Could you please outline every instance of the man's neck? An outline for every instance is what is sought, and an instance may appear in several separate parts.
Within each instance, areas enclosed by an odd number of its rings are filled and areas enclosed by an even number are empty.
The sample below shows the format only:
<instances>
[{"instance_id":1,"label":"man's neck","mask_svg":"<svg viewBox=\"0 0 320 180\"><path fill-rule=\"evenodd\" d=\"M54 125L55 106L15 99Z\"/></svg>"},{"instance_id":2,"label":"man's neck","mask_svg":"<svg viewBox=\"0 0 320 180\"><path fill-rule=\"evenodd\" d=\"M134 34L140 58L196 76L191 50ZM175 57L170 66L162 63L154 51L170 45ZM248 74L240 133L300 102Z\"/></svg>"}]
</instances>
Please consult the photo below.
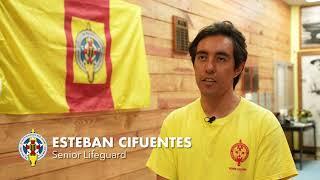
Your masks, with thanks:
<instances>
[{"instance_id":1,"label":"man's neck","mask_svg":"<svg viewBox=\"0 0 320 180\"><path fill-rule=\"evenodd\" d=\"M224 117L231 113L237 106L238 105L240 101L240 97L234 94L233 89L231 92L227 92L222 95L216 96L205 96L201 95L201 104L204 111L207 116L210 117L214 116L218 118Z\"/></svg>"}]
</instances>

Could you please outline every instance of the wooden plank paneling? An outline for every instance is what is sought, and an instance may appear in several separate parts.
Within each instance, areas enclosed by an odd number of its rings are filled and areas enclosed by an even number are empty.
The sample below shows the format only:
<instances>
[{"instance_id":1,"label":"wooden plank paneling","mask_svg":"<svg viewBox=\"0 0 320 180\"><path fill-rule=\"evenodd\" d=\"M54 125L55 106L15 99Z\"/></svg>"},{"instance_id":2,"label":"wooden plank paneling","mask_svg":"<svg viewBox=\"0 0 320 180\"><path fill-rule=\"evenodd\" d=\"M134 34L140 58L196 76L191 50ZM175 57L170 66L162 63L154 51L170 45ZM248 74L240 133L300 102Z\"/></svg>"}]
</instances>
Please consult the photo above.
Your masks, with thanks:
<instances>
[{"instance_id":1,"label":"wooden plank paneling","mask_svg":"<svg viewBox=\"0 0 320 180\"><path fill-rule=\"evenodd\" d=\"M0 177L20 178L28 176L33 176L38 174L42 174L48 171L55 171L66 168L72 166L76 166L87 163L91 163L94 161L121 161L127 159L118 159L120 160L112 159L101 160L89 159L83 159L83 152L90 153L88 152L93 151L100 153L121 153L125 151L127 152L127 157L129 157L129 154L133 152L142 150L143 148L139 147L133 148L120 148L117 142L120 137L148 137L155 136L159 134L159 126L154 129L149 129L145 130L135 131L128 133L113 135L115 144L113 148L84 148L86 149L78 148L55 148L49 147L46 157L42 160L37 163L37 168L35 169L30 167L29 163L21 159L18 152L2 154L0 156ZM57 151L61 153L82 153L82 157L78 159L53 159L53 150ZM16 173L18 170L20 173Z\"/></svg>"},{"instance_id":2,"label":"wooden plank paneling","mask_svg":"<svg viewBox=\"0 0 320 180\"><path fill-rule=\"evenodd\" d=\"M155 179L155 175L144 166L150 153L150 149L134 148L128 150L127 159L101 161L97 160L52 160L52 136L88 136L92 137L111 136L118 138L122 136L157 136L164 118L174 109L181 107L199 97L199 93L195 82L193 67L189 55L175 53L172 49L172 16L174 15L188 19L189 39L193 39L201 28L217 21L230 20L242 31L246 38L249 53L247 66L259 66L259 83L261 92L272 92L273 84L273 62L278 61L289 61L290 53L290 7L281 1L262 1L252 0L242 1L234 0L222 1L200 0L126 0L141 7L145 44L151 80L151 107L144 109L83 113L31 115L0 115L0 179L14 179L18 178L35 179L103 179L116 180ZM29 132L32 127L48 140L49 148L47 156L37 164L37 168L30 168L27 162L20 158L17 148L20 138ZM117 146L112 149L97 149L97 151L113 152L125 150ZM62 152L77 152L81 150L68 148L59 150ZM241 94L241 80L236 89L237 93Z\"/></svg>"},{"instance_id":3,"label":"wooden plank paneling","mask_svg":"<svg viewBox=\"0 0 320 180\"><path fill-rule=\"evenodd\" d=\"M148 17L143 16L142 18L143 28L144 34L148 36L160 38L170 40L172 40L172 31L171 24L167 22L159 21L153 19Z\"/></svg>"},{"instance_id":4,"label":"wooden plank paneling","mask_svg":"<svg viewBox=\"0 0 320 180\"><path fill-rule=\"evenodd\" d=\"M105 180L145 180L156 179L156 175L150 170L146 168L143 168L143 169L135 171L130 173L124 174L120 176L108 179Z\"/></svg>"},{"instance_id":5,"label":"wooden plank paneling","mask_svg":"<svg viewBox=\"0 0 320 180\"><path fill-rule=\"evenodd\" d=\"M149 155L151 151L150 149L145 149L126 154L128 155L126 159L116 160L110 160L100 161L98 160L87 163L80 164L76 166L70 166L70 167L57 170L49 172L44 174L40 174L24 178L27 179L53 179L51 178L62 180L77 179L77 180L100 179L106 179L116 177L122 174L125 174L139 170L145 167L145 164Z\"/></svg>"},{"instance_id":6,"label":"wooden plank paneling","mask_svg":"<svg viewBox=\"0 0 320 180\"><path fill-rule=\"evenodd\" d=\"M153 74L155 75L151 75L151 83L152 91L157 92L164 92L183 91L194 91L198 90L197 85L196 87L195 79L193 75L169 75L167 74L163 75L157 74Z\"/></svg>"},{"instance_id":7,"label":"wooden plank paneling","mask_svg":"<svg viewBox=\"0 0 320 180\"><path fill-rule=\"evenodd\" d=\"M110 115L103 115L94 117L68 118L64 118L62 117L58 119L38 121L33 121L24 123L6 124L0 125L0 138L1 144L5 144L5 146L0 146L0 152L3 153L17 151L19 140L33 128L43 136L51 146L51 140L53 136L87 136L91 137L98 136L111 136L117 134L154 128L157 128L161 126L163 120L172 109L165 109L161 110L138 112L122 113Z\"/></svg>"},{"instance_id":8,"label":"wooden plank paneling","mask_svg":"<svg viewBox=\"0 0 320 180\"><path fill-rule=\"evenodd\" d=\"M186 75L193 75L194 73L193 66L191 60L187 59L188 60L184 59L170 58L158 56L148 56L149 68L149 73L152 74L163 74L161 75L167 74Z\"/></svg>"}]
</instances>

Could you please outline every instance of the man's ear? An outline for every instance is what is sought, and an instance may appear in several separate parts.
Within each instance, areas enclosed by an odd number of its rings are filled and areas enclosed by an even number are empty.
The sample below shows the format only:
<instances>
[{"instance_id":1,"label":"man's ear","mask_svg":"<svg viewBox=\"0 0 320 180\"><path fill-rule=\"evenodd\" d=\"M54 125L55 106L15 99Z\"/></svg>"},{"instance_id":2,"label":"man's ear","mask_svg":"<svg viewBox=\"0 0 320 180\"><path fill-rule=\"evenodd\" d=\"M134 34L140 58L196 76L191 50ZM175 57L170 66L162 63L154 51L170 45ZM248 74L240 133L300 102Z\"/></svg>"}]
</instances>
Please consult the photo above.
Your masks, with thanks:
<instances>
[{"instance_id":1,"label":"man's ear","mask_svg":"<svg viewBox=\"0 0 320 180\"><path fill-rule=\"evenodd\" d=\"M243 70L245 66L245 62L242 62L239 66L239 67L235 69L235 73L234 78L238 76L240 73L241 75L241 73Z\"/></svg>"}]
</instances>

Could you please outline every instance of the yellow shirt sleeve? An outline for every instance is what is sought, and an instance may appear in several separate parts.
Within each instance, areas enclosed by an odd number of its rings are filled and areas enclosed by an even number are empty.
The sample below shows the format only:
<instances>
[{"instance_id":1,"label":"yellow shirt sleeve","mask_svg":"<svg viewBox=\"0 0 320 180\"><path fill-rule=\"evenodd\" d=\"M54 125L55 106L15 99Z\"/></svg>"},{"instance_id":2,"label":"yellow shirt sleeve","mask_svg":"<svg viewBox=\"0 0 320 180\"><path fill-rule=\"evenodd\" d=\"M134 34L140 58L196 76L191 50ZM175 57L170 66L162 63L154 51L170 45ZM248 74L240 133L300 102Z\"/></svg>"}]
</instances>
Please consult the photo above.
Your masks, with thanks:
<instances>
[{"instance_id":1,"label":"yellow shirt sleeve","mask_svg":"<svg viewBox=\"0 0 320 180\"><path fill-rule=\"evenodd\" d=\"M174 156L173 148L170 148L163 147L159 148L154 148L147 162L146 166L158 175L159 175L170 180L174 180L177 179L176 170L176 162ZM167 133L167 123L165 122L172 120L172 116L171 114L165 119L160 132L160 137L162 138L169 137Z\"/></svg>"},{"instance_id":2,"label":"yellow shirt sleeve","mask_svg":"<svg viewBox=\"0 0 320 180\"><path fill-rule=\"evenodd\" d=\"M280 179L292 177L298 175L290 150L286 138L282 129L277 119L273 115L272 113L269 113L264 120L265 124L264 128L267 128L261 131L266 132L262 139L258 149L258 152L256 161L255 176L254 180L271 179Z\"/></svg>"}]
</instances>

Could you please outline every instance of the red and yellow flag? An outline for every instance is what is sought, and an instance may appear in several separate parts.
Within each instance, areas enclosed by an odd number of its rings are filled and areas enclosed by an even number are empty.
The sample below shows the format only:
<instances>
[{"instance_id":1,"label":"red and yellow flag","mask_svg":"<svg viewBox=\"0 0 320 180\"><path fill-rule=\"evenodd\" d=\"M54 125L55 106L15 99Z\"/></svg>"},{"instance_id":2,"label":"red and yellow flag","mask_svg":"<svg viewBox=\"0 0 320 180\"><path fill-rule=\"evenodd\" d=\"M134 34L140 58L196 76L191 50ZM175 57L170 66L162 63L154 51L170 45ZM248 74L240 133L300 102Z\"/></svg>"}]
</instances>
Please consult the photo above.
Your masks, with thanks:
<instances>
[{"instance_id":1,"label":"red and yellow flag","mask_svg":"<svg viewBox=\"0 0 320 180\"><path fill-rule=\"evenodd\" d=\"M0 113L16 114L35 113L51 113L97 111L115 109L123 109L147 107L150 102L150 81L147 66L141 20L140 7L118 0L61 0L49 1L27 0L20 1L12 0L0 1Z\"/></svg>"}]
</instances>

